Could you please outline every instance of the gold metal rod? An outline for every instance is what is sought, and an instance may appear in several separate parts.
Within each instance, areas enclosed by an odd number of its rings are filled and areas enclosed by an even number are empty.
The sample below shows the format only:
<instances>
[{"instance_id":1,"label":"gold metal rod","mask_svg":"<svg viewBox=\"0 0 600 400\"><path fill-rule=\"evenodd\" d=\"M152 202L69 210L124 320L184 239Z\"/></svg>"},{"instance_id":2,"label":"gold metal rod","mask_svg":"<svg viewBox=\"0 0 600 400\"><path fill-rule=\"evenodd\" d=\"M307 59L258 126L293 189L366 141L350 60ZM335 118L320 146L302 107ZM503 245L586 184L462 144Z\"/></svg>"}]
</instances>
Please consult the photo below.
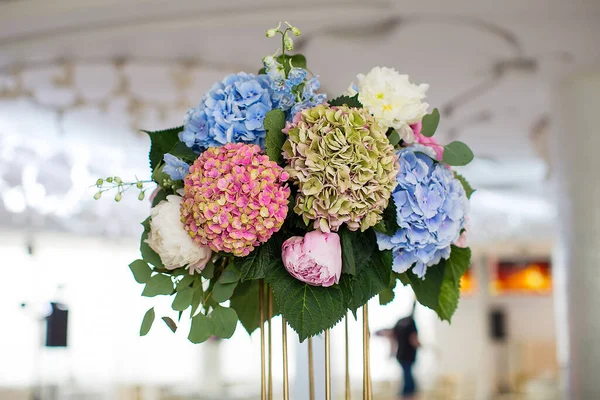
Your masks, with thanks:
<instances>
[{"instance_id":1,"label":"gold metal rod","mask_svg":"<svg viewBox=\"0 0 600 400\"><path fill-rule=\"evenodd\" d=\"M287 340L287 323L286 319L282 317L282 331L283 353L283 400L289 400L289 391L288 370L288 363Z\"/></svg>"},{"instance_id":2,"label":"gold metal rod","mask_svg":"<svg viewBox=\"0 0 600 400\"><path fill-rule=\"evenodd\" d=\"M325 331L325 400L331 400L331 382L330 359L330 332L328 328Z\"/></svg>"},{"instance_id":3,"label":"gold metal rod","mask_svg":"<svg viewBox=\"0 0 600 400\"><path fill-rule=\"evenodd\" d=\"M373 400L372 378L371 373L370 342L370 334L369 323L368 310L368 306L369 305L365 304L365 315L367 331L367 383L369 400Z\"/></svg>"},{"instance_id":4,"label":"gold metal rod","mask_svg":"<svg viewBox=\"0 0 600 400\"><path fill-rule=\"evenodd\" d=\"M310 400L314 400L315 398L314 375L314 369L313 350L313 346L312 337L308 337L308 353L309 375L309 398Z\"/></svg>"},{"instance_id":5,"label":"gold metal rod","mask_svg":"<svg viewBox=\"0 0 600 400\"><path fill-rule=\"evenodd\" d=\"M273 400L273 379L272 356L272 326L271 322L273 315L273 298L271 289L268 285L267 288L268 294L267 301L268 317L267 321L268 327L268 389L267 394L268 400Z\"/></svg>"},{"instance_id":6,"label":"gold metal rod","mask_svg":"<svg viewBox=\"0 0 600 400\"><path fill-rule=\"evenodd\" d=\"M263 280L259 280L259 316L260 320L259 322L261 341L261 400L266 400L266 391L265 368L265 342L264 321L265 317L264 296L264 284Z\"/></svg>"},{"instance_id":7,"label":"gold metal rod","mask_svg":"<svg viewBox=\"0 0 600 400\"><path fill-rule=\"evenodd\" d=\"M368 383L368 349L367 344L368 340L368 312L365 304L363 307L363 400L369 400Z\"/></svg>"},{"instance_id":8,"label":"gold metal rod","mask_svg":"<svg viewBox=\"0 0 600 400\"><path fill-rule=\"evenodd\" d=\"M349 368L349 335L348 318L348 314L345 317L345 400L351 400L351 388Z\"/></svg>"}]
</instances>

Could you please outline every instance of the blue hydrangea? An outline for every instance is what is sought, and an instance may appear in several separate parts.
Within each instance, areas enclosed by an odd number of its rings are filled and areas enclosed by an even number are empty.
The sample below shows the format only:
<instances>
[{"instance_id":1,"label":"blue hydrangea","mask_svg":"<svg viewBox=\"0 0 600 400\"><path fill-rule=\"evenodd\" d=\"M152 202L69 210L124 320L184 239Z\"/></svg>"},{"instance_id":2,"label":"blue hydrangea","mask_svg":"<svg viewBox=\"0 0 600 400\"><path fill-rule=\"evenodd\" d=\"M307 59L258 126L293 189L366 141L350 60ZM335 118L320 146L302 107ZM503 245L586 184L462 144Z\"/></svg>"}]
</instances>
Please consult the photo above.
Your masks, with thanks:
<instances>
[{"instance_id":1,"label":"blue hydrangea","mask_svg":"<svg viewBox=\"0 0 600 400\"><path fill-rule=\"evenodd\" d=\"M164 155L164 160L165 164L163 168L163 172L169 175L172 180L183 180L188 173L191 166L178 158L168 153Z\"/></svg>"},{"instance_id":2,"label":"blue hydrangea","mask_svg":"<svg viewBox=\"0 0 600 400\"><path fill-rule=\"evenodd\" d=\"M265 131L263 125L263 120L267 112L278 105L273 101L272 80L266 75L255 76L251 74L240 73L227 76L222 82L217 82L202 99L198 106L189 110L184 121L184 129L179 135L179 139L198 154L210 147L217 147L230 142L241 142L251 144L256 144L264 148Z\"/></svg>"},{"instance_id":3,"label":"blue hydrangea","mask_svg":"<svg viewBox=\"0 0 600 400\"><path fill-rule=\"evenodd\" d=\"M450 170L421 152L419 147L412 146L399 151L400 170L397 177L398 185L392 195L397 211L397 222L400 228L392 237L377 232L377 239L380 250L393 250L393 270L401 274L413 266L413 273L424 279L427 267L437 264L443 259L449 258L451 249L450 245L458 239L465 224L465 218L469 204L463 187Z\"/></svg>"}]
</instances>

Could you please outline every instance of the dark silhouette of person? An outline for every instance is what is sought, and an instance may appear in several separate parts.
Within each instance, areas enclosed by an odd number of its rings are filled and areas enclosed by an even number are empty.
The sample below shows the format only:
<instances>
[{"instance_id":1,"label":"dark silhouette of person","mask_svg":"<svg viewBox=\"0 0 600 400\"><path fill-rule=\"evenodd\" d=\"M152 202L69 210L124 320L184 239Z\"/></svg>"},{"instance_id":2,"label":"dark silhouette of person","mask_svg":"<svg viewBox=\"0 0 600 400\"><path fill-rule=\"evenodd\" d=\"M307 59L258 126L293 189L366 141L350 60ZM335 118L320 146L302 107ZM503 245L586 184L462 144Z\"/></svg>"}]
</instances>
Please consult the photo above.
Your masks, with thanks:
<instances>
[{"instance_id":1,"label":"dark silhouette of person","mask_svg":"<svg viewBox=\"0 0 600 400\"><path fill-rule=\"evenodd\" d=\"M399 320L393 328L380 331L375 334L379 336L385 336L390 339L392 346L392 355L395 348L395 356L401 367L403 372L403 386L400 392L401 398L405 400L412 400L417 392L417 388L413 374L412 369L416 360L417 352L419 344L417 327L414 318L414 312L416 305L415 301L410 315Z\"/></svg>"}]
</instances>

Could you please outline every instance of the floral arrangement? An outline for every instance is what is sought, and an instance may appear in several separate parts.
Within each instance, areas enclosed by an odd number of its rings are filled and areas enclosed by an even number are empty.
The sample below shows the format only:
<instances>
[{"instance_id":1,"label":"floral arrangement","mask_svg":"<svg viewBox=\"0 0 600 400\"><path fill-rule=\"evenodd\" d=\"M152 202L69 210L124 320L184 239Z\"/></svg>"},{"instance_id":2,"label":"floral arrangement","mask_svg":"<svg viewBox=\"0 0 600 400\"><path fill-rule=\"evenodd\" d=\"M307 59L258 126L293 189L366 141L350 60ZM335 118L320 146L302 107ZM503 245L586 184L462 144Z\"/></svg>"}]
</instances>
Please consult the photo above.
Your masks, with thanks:
<instances>
[{"instance_id":1,"label":"floral arrangement","mask_svg":"<svg viewBox=\"0 0 600 400\"><path fill-rule=\"evenodd\" d=\"M188 339L197 344L213 336L228 338L234 333L239 320L250 334L261 324L258 307L260 289L273 295L275 316L280 313L303 340L329 328L378 294L381 305L391 301L396 282L412 286L418 301L449 322L459 302L459 281L470 265L470 251L463 243L472 187L450 167L466 165L474 156L462 141L441 145L433 137L439 123L440 113L424 102L428 85L416 85L392 68L375 67L365 75L360 75L343 96L332 98L319 92L319 78L307 69L305 56L289 53L300 30L288 24L267 31L267 37L281 35L282 49L263 59L263 67L256 76L245 72L229 75L215 85L185 117L183 126L149 133L151 181L124 182L116 176L97 180L96 200L108 190L117 190L117 202L127 188L139 188L141 201L150 182L158 185L151 199L153 205L140 242L141 258L129 264L135 280L144 286L142 296L173 296L172 308L180 320L187 310L192 321ZM156 316L153 307L144 316L140 334L147 334ZM174 332L178 324L168 315L162 318Z\"/></svg>"}]
</instances>

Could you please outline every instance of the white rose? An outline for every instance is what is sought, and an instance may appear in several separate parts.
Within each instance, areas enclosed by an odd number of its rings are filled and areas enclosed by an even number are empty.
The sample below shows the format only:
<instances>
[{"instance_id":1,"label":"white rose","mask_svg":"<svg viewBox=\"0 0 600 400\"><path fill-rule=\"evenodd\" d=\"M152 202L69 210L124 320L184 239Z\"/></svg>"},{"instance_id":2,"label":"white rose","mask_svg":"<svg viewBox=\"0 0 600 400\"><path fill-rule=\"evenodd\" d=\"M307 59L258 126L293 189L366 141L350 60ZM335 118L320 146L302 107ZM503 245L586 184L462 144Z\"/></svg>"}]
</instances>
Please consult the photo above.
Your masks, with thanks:
<instances>
[{"instance_id":1,"label":"white rose","mask_svg":"<svg viewBox=\"0 0 600 400\"><path fill-rule=\"evenodd\" d=\"M151 210L150 231L146 242L160 257L165 267L170 270L186 266L187 264L190 274L202 271L210 259L212 252L208 246L202 246L193 241L189 235L185 230L181 220L180 207L182 200L181 196L169 195L166 201L162 201Z\"/></svg>"},{"instance_id":2,"label":"white rose","mask_svg":"<svg viewBox=\"0 0 600 400\"><path fill-rule=\"evenodd\" d=\"M427 112L428 104L423 101L430 85L426 84L417 85L410 83L408 75L399 74L395 69L383 67L375 67L366 75L361 74L357 76L358 99L362 104L377 120L384 128L393 128L397 130L402 139L410 143L413 141L412 130L407 126L419 122Z\"/></svg>"}]
</instances>

